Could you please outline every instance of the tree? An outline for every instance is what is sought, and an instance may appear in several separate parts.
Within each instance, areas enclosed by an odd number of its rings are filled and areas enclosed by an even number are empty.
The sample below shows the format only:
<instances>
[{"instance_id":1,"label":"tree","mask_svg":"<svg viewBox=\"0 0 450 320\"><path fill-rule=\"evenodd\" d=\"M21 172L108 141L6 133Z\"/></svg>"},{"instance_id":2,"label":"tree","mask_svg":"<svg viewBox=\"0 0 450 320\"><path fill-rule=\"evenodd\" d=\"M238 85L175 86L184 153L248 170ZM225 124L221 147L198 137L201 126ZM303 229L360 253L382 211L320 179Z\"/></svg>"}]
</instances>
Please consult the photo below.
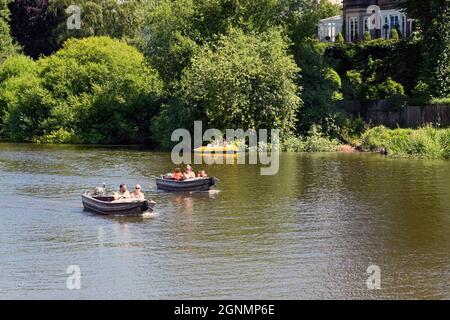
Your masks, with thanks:
<instances>
[{"instance_id":1,"label":"tree","mask_svg":"<svg viewBox=\"0 0 450 320\"><path fill-rule=\"evenodd\" d=\"M57 48L57 47L52 38L52 32L58 23L58 17L49 11L49 0L14 0L10 3L11 17L11 30L14 37L22 47L24 53L36 59L42 55L46 56L52 54Z\"/></svg>"},{"instance_id":2,"label":"tree","mask_svg":"<svg viewBox=\"0 0 450 320\"><path fill-rule=\"evenodd\" d=\"M302 43L307 37L315 37L317 34L317 26L320 20L326 18L342 14L341 13L341 6L334 4L327 0L300 0L298 1L292 1L292 11L287 20L287 26L292 42L296 45Z\"/></svg>"},{"instance_id":3,"label":"tree","mask_svg":"<svg viewBox=\"0 0 450 320\"><path fill-rule=\"evenodd\" d=\"M431 0L427 1L415 0L409 0L404 5L407 12L410 17L415 19L415 22L422 32L424 62L422 66L422 81L427 84L431 96L438 97L444 97L450 95L450 0Z\"/></svg>"},{"instance_id":4,"label":"tree","mask_svg":"<svg viewBox=\"0 0 450 320\"><path fill-rule=\"evenodd\" d=\"M70 0L51 0L49 10L53 15L58 17L58 21L57 25L52 32L52 40L59 48L65 40L72 38L81 38L93 36L107 36L112 38L124 40L128 43L141 48L142 42L142 35L146 12L151 10L153 3L159 0L129 0L125 1L111 0L103 0L99 1L91 0L79 0L75 3ZM73 16L74 12L66 9L73 5L80 7L80 19L81 25L79 29L68 29L67 24L68 19Z\"/></svg>"},{"instance_id":5,"label":"tree","mask_svg":"<svg viewBox=\"0 0 450 320\"><path fill-rule=\"evenodd\" d=\"M151 63L169 84L180 79L183 70L190 65L190 60L200 48L207 43L214 43L222 35L226 34L229 28L239 28L247 32L264 32L270 27L280 25L284 20L288 8L287 4L294 1L268 0L248 0L244 1L234 0L211 0L205 1L183 0L160 0L148 14L146 25L144 29L145 39L145 52Z\"/></svg>"},{"instance_id":6,"label":"tree","mask_svg":"<svg viewBox=\"0 0 450 320\"><path fill-rule=\"evenodd\" d=\"M286 40L278 29L272 29L261 34L246 34L240 29L231 29L227 35L222 36L214 46L206 45L193 57L192 66L184 71L180 85L181 99L184 105L194 110L190 113L204 114L209 126L219 129L279 129L282 136L288 134L294 127L296 113L301 104L301 100L298 95L298 89L294 81L299 70L292 58L287 52L288 46Z\"/></svg>"},{"instance_id":7,"label":"tree","mask_svg":"<svg viewBox=\"0 0 450 320\"><path fill-rule=\"evenodd\" d=\"M342 85L340 77L327 63L323 58L325 48L329 45L318 42L316 39L308 39L297 46L296 57L297 64L302 67L301 76L297 84L303 88L302 97L305 105L298 111L298 117L297 132L303 135L307 135L313 125L319 125L328 134L333 134L333 124L328 122L333 117L334 111L332 110L335 100L341 99L340 91Z\"/></svg>"},{"instance_id":8,"label":"tree","mask_svg":"<svg viewBox=\"0 0 450 320\"><path fill-rule=\"evenodd\" d=\"M365 31L367 32L364 32L363 37L363 41L366 42L371 41L372 39L371 33L369 31Z\"/></svg>"},{"instance_id":9,"label":"tree","mask_svg":"<svg viewBox=\"0 0 450 320\"><path fill-rule=\"evenodd\" d=\"M17 49L13 42L10 32L9 24L10 18L10 12L8 6L9 0L0 0L0 63L9 56L15 53Z\"/></svg>"},{"instance_id":10,"label":"tree","mask_svg":"<svg viewBox=\"0 0 450 320\"><path fill-rule=\"evenodd\" d=\"M9 103L10 105L17 96L17 91L20 81L15 80L21 78L28 74L35 74L36 68L36 63L28 57L21 55L14 55L7 58L4 62L0 64L0 134L3 134L3 126Z\"/></svg>"},{"instance_id":11,"label":"tree","mask_svg":"<svg viewBox=\"0 0 450 320\"><path fill-rule=\"evenodd\" d=\"M148 67L145 63L143 55L134 48L122 42L105 37L92 37L79 40L74 38L66 41L63 48L50 57L38 61L37 73L28 73L19 77L11 77L7 82L6 97L13 97L8 99L5 125L8 136L16 140L36 140L50 142L120 143L142 143L149 139L150 119L157 113L162 89L162 83L156 71Z\"/></svg>"}]
</instances>

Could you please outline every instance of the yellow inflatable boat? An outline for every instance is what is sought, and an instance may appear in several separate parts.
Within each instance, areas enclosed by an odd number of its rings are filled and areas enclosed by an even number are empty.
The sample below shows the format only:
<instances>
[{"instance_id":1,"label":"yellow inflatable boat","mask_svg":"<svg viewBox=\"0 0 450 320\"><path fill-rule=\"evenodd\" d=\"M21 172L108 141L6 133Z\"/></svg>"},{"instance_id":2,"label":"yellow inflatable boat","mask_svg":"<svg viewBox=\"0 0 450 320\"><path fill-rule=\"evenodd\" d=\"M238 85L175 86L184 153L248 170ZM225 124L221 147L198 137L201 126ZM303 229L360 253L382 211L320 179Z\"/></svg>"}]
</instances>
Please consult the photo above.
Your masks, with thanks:
<instances>
[{"instance_id":1,"label":"yellow inflatable boat","mask_svg":"<svg viewBox=\"0 0 450 320\"><path fill-rule=\"evenodd\" d=\"M194 150L195 153L208 154L236 154L239 152L239 148L237 146L233 145L228 145L226 146L205 146L195 149Z\"/></svg>"}]
</instances>

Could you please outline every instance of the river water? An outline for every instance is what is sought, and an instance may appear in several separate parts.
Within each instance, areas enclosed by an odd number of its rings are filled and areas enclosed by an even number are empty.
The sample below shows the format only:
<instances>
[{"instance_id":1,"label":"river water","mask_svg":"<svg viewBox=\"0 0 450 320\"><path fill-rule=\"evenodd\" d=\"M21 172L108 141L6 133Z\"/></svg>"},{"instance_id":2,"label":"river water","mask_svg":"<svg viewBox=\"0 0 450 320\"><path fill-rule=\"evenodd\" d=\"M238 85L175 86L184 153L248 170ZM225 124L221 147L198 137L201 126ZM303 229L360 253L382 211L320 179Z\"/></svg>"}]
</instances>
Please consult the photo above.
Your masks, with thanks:
<instances>
[{"instance_id":1,"label":"river water","mask_svg":"<svg viewBox=\"0 0 450 320\"><path fill-rule=\"evenodd\" d=\"M450 161L434 161L391 159L371 154L281 154L279 174L275 176L261 176L257 165L222 165L206 166L208 173L221 179L215 193L173 194L156 191L153 176L171 171L170 154L132 148L111 148L17 144L2 143L0 150L0 298L100 299L316 299L415 299L450 299ZM79 194L104 182L112 188L125 181L130 187L137 183L142 184L147 196L157 202L157 218L119 218L103 217L83 211ZM67 268L74 265L81 269L81 290L67 290ZM369 290L367 268L373 264L380 268L381 290Z\"/></svg>"}]
</instances>

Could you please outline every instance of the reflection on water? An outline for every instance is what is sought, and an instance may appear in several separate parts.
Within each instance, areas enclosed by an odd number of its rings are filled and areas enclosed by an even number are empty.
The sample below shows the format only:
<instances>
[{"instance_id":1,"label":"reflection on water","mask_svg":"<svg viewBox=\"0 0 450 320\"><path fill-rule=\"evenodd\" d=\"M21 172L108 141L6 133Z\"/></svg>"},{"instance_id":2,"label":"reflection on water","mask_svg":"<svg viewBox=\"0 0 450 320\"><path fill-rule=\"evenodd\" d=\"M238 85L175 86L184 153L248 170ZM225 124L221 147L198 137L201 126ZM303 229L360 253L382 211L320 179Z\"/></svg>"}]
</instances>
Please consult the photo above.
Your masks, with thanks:
<instances>
[{"instance_id":1,"label":"reflection on water","mask_svg":"<svg viewBox=\"0 0 450 320\"><path fill-rule=\"evenodd\" d=\"M172 171L170 155L136 148L109 148L0 144L0 183L3 189L0 195L0 298L138 298L274 298L323 298L450 298L448 286L450 259L449 255L450 225L450 161L394 160L375 155L361 154L282 154L279 175L271 177L260 176L259 166L226 165L202 166L210 174L220 178L219 190L211 193L170 194L155 190L153 176ZM157 217L104 217L82 211L80 195L84 190L100 185L104 180L110 189L122 183L143 185L146 195L157 202ZM82 273L82 289L77 291L66 290L66 270L69 265L79 265ZM368 291L366 268L373 263L381 267L382 291Z\"/></svg>"}]
</instances>

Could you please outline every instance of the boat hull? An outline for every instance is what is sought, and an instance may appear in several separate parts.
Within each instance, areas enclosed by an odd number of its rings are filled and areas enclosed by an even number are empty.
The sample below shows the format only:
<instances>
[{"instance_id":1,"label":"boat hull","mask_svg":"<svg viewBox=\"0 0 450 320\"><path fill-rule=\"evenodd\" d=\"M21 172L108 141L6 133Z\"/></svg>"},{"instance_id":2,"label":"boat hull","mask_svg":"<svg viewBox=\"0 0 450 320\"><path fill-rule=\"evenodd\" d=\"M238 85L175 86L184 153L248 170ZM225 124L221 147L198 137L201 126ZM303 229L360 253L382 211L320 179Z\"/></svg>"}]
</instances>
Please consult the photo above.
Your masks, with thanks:
<instances>
[{"instance_id":1,"label":"boat hull","mask_svg":"<svg viewBox=\"0 0 450 320\"><path fill-rule=\"evenodd\" d=\"M207 154L205 155L212 154L217 154L215 155L222 154L236 154L239 152L239 148L233 145L229 145L231 146L214 147L210 146L206 146L194 149L194 153L201 154Z\"/></svg>"},{"instance_id":2,"label":"boat hull","mask_svg":"<svg viewBox=\"0 0 450 320\"><path fill-rule=\"evenodd\" d=\"M156 178L156 185L158 190L168 191L173 192L186 192L203 191L207 191L215 188L216 184L216 178L212 177L208 178L203 178L199 179L199 178L188 180L181 181L177 181L169 179L160 178Z\"/></svg>"},{"instance_id":3,"label":"boat hull","mask_svg":"<svg viewBox=\"0 0 450 320\"><path fill-rule=\"evenodd\" d=\"M94 197L87 195L82 195L82 200L83 206L86 211L89 211L104 215L121 215L132 216L141 215L147 212L152 212L156 202L146 200L142 201L111 203L112 197Z\"/></svg>"}]
</instances>

